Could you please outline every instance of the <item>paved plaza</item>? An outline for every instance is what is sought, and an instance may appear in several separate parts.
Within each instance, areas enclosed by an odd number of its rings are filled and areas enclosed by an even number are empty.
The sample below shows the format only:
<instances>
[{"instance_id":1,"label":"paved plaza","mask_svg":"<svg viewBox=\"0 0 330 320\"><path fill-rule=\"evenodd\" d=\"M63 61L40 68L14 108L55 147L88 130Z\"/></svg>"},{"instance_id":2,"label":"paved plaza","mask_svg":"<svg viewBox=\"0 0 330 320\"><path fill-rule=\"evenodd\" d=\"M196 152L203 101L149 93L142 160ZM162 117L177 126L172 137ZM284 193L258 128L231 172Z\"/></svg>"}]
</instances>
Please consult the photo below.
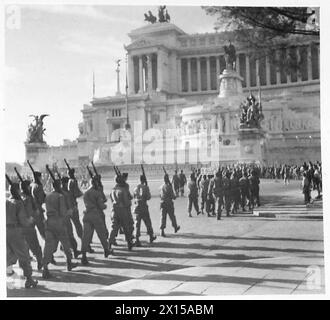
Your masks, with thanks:
<instances>
[{"instance_id":1,"label":"paved plaza","mask_svg":"<svg viewBox=\"0 0 330 320\"><path fill-rule=\"evenodd\" d=\"M118 237L118 245L115 249L115 255L105 259L98 238L94 235L93 244L96 254L89 254L90 266L79 266L72 272L67 272L64 255L59 249L56 254L57 266L50 265L50 269L55 278L47 280L42 279L41 272L34 271L34 275L39 282L37 289L27 290L19 287L25 281L20 281L21 270L15 265L16 276L12 279L7 278L8 297L55 297L100 296L118 297L127 296L157 296L161 295L178 296L200 295L207 296L231 295L286 294L317 294L325 292L324 281L324 258L322 202L316 202L308 208L302 206L303 196L299 187L300 181L291 181L287 187L280 181L261 180L261 198L262 206L253 213L238 214L218 221L205 215L189 217L186 210L187 198L178 198L175 202L176 216L181 229L176 235L168 221L165 238L158 236L156 241L150 246L144 227L142 229L142 247L134 248L132 252L128 252L123 234ZM154 229L158 235L160 218L158 189L162 181L149 181L152 197L149 206ZM107 197L112 185L111 181L104 181ZM108 228L110 226L110 208L106 212ZM129 181L132 190L138 181ZM83 210L83 204L80 199L80 214ZM32 267L36 270L35 260ZM111 208L110 199L107 204Z\"/></svg>"}]
</instances>

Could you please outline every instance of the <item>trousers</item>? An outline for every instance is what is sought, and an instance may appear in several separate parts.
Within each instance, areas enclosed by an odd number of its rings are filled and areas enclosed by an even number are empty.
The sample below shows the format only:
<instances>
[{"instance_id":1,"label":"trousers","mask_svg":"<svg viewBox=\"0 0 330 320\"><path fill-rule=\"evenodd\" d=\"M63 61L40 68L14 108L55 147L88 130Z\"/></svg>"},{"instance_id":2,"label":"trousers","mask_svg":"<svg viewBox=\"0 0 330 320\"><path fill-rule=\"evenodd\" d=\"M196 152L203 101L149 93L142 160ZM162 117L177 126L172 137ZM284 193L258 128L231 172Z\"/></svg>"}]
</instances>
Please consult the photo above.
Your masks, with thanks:
<instances>
[{"instance_id":1,"label":"trousers","mask_svg":"<svg viewBox=\"0 0 330 320\"><path fill-rule=\"evenodd\" d=\"M7 267L16 264L17 260L19 261L19 266L23 269L23 273L25 277L30 277L32 274L32 268L31 266L28 246L24 238L23 233L21 228L15 228L7 227L6 232L6 238L7 260Z\"/></svg>"}]
</instances>

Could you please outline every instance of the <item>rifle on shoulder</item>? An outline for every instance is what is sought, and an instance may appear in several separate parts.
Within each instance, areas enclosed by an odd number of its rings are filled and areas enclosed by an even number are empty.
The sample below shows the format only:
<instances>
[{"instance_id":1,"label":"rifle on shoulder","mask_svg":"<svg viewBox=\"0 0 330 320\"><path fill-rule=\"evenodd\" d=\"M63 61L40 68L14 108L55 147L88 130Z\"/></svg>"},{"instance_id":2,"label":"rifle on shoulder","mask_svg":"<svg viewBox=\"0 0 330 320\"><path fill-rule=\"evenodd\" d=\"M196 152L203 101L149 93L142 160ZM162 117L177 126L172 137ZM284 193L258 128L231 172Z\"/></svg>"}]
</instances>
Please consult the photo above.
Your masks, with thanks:
<instances>
[{"instance_id":1,"label":"rifle on shoulder","mask_svg":"<svg viewBox=\"0 0 330 320\"><path fill-rule=\"evenodd\" d=\"M143 174L146 184L147 185L148 185L146 175L144 169L143 164L141 164L142 176Z\"/></svg>"}]
</instances>

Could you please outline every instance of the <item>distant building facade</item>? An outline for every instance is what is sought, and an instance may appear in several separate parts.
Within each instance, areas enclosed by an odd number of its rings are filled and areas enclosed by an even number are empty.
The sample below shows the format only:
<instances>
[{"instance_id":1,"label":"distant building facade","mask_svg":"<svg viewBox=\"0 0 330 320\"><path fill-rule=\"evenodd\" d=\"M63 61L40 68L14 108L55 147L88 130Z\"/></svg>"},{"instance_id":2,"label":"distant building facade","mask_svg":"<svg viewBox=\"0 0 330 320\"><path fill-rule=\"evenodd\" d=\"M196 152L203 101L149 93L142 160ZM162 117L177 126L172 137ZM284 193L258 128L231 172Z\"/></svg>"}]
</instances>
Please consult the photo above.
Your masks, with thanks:
<instances>
[{"instance_id":1,"label":"distant building facade","mask_svg":"<svg viewBox=\"0 0 330 320\"><path fill-rule=\"evenodd\" d=\"M85 104L82 111L83 120L79 125L79 136L76 143L76 150L71 154L77 164L93 159L97 150L100 163L111 163L111 156L106 150L120 140L120 129L124 128L128 118L134 132L134 121L140 121L143 131L153 128L161 129L189 127L194 120L194 125L202 123L211 129L220 129L222 143L235 144L235 134L239 126L239 104L225 108L217 99L219 92L219 77L225 68L224 45L228 44L231 35L227 33L187 34L173 23L155 23L132 31L129 35L131 42L126 48L128 55L128 95L127 104L125 94L106 97L95 97L89 104ZM242 78L242 89L245 97L251 92L257 97L259 85L261 87L264 118L261 125L265 132L266 157L265 162L269 164L292 163L321 160L320 117L320 43L309 37L296 37L275 47L273 53L284 59L290 54L295 54L302 63L300 72L294 71L289 74L273 65L268 57L255 60L236 43L236 71ZM184 117L186 108L195 108L199 114L195 119ZM52 152L52 157L56 159L56 153Z\"/></svg>"}]
</instances>

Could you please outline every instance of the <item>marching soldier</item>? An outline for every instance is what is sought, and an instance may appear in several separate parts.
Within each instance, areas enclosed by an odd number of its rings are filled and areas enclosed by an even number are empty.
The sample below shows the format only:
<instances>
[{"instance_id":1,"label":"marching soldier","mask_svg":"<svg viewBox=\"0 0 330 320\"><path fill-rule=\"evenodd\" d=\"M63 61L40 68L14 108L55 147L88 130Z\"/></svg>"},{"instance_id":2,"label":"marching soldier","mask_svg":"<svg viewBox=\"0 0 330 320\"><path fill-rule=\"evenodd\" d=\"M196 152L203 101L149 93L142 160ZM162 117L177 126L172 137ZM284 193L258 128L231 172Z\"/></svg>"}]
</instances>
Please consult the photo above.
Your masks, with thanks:
<instances>
[{"instance_id":1,"label":"marching soldier","mask_svg":"<svg viewBox=\"0 0 330 320\"><path fill-rule=\"evenodd\" d=\"M99 184L96 175L91 180L91 184L90 186L83 196L83 199L86 209L84 212L83 223L84 227L83 230L82 245L81 250L82 256L81 261L82 265L88 265L86 253L90 251L89 247L92 240L93 234L95 229L104 250L104 255L107 259L111 252L108 248L107 235L107 230L104 221L104 214L103 210L107 207L104 201L103 192L97 188Z\"/></svg>"},{"instance_id":2,"label":"marching soldier","mask_svg":"<svg viewBox=\"0 0 330 320\"><path fill-rule=\"evenodd\" d=\"M207 191L206 208L206 212L207 210L208 217L215 216L215 204L214 197L212 193L212 185L210 189L211 182L212 184L213 182L213 175L208 175L208 177L207 177L209 182ZM209 213L213 212L212 213L212 214Z\"/></svg>"},{"instance_id":3,"label":"marching soldier","mask_svg":"<svg viewBox=\"0 0 330 320\"><path fill-rule=\"evenodd\" d=\"M10 197L6 201L6 237L7 259L7 267L14 265L18 259L19 265L23 271L24 276L26 277L25 288L35 288L38 282L32 279L32 269L28 250L28 246L24 238L22 231L22 227L28 227L32 221L27 219L27 216L25 212L24 205L20 197L18 184L12 183L10 187Z\"/></svg>"},{"instance_id":4,"label":"marching soldier","mask_svg":"<svg viewBox=\"0 0 330 320\"><path fill-rule=\"evenodd\" d=\"M203 175L203 177L201 181L200 182L201 203L201 211L203 215L204 213L204 208L206 205L207 198L208 194L209 181L206 175ZM209 217L209 213L207 210L208 215ZM207 207L206 209L208 209Z\"/></svg>"},{"instance_id":5,"label":"marching soldier","mask_svg":"<svg viewBox=\"0 0 330 320\"><path fill-rule=\"evenodd\" d=\"M132 233L131 220L132 218L130 210L131 202L130 195L128 190L127 185L121 175L117 175L115 180L116 184L113 189L110 195L110 198L113 204L112 211L112 216L111 218L112 222L110 235L109 240L109 250L114 243L120 227L122 227L125 235L125 238L127 242L128 250L131 250L133 246L132 241Z\"/></svg>"},{"instance_id":6,"label":"marching soldier","mask_svg":"<svg viewBox=\"0 0 330 320\"><path fill-rule=\"evenodd\" d=\"M184 188L187 183L187 179L184 173L183 174L183 170L182 169L179 175L179 179L180 183L179 184L181 197L185 196L184 195Z\"/></svg>"},{"instance_id":7,"label":"marching soldier","mask_svg":"<svg viewBox=\"0 0 330 320\"><path fill-rule=\"evenodd\" d=\"M31 192L29 188L30 183L28 180L24 180L20 183L20 187L22 195L22 199L24 206L25 210L26 218L32 222L28 225L23 227L23 234L29 248L37 260L37 269L40 270L42 269L42 251L37 235L35 227L36 207L32 197Z\"/></svg>"},{"instance_id":8,"label":"marching soldier","mask_svg":"<svg viewBox=\"0 0 330 320\"><path fill-rule=\"evenodd\" d=\"M136 222L135 226L136 234L136 240L135 245L140 248L141 244L139 240L140 236L140 232L141 222L143 220L146 226L147 230L147 234L149 235L149 240L151 244L156 238L154 234L150 217L147 201L151 199L150 190L146 182L146 179L144 175L140 175L140 184L135 188L134 193L134 197L136 201L136 205L134 211Z\"/></svg>"},{"instance_id":9,"label":"marching soldier","mask_svg":"<svg viewBox=\"0 0 330 320\"><path fill-rule=\"evenodd\" d=\"M226 212L227 217L230 216L231 202L231 190L230 177L230 173L229 171L225 171L225 173L223 179L222 178L223 183L224 201L224 205Z\"/></svg>"},{"instance_id":10,"label":"marching soldier","mask_svg":"<svg viewBox=\"0 0 330 320\"><path fill-rule=\"evenodd\" d=\"M51 275L48 269L48 264L53 260L53 254L57 247L59 241L63 248L67 261L67 270L70 271L78 265L72 263L72 254L70 249L70 245L68 237L65 226L65 219L67 219L67 209L65 203L65 199L62 193L60 182L60 180L53 180L53 191L47 194L45 201L47 219L46 223L45 236L45 242L43 260L43 278L47 279L51 277Z\"/></svg>"},{"instance_id":11,"label":"marching soldier","mask_svg":"<svg viewBox=\"0 0 330 320\"><path fill-rule=\"evenodd\" d=\"M82 225L79 218L79 212L78 207L77 198L81 197L83 194L79 188L77 180L75 177L75 169L71 167L68 171L69 180L68 183L68 190L71 195L71 200L73 207L72 218L71 218L76 230L77 234L80 239L82 239L83 229L82 230Z\"/></svg>"},{"instance_id":12,"label":"marching soldier","mask_svg":"<svg viewBox=\"0 0 330 320\"><path fill-rule=\"evenodd\" d=\"M62 193L65 199L66 209L67 207L67 215L64 222L65 224L67 233L71 247L74 253L74 258L78 258L81 253L77 248L78 247L77 242L74 236L73 231L72 225L71 223L72 215L74 208L71 196L68 190L68 186L69 178L67 177L63 177L61 178L62 186Z\"/></svg>"},{"instance_id":13,"label":"marching soldier","mask_svg":"<svg viewBox=\"0 0 330 320\"><path fill-rule=\"evenodd\" d=\"M175 196L178 197L179 195L180 185L180 181L179 177L177 173L177 170L175 170L175 173L172 178L172 184L175 192Z\"/></svg>"},{"instance_id":14,"label":"marching soldier","mask_svg":"<svg viewBox=\"0 0 330 320\"><path fill-rule=\"evenodd\" d=\"M125 187L127 189L129 200L129 205L128 209L129 213L129 223L130 231L129 231L132 236L132 240L133 239L134 227L134 220L132 215L131 208L133 197L130 192L129 188L129 184L127 182L128 177L128 173L124 173L123 172L122 177L124 181Z\"/></svg>"},{"instance_id":15,"label":"marching soldier","mask_svg":"<svg viewBox=\"0 0 330 320\"><path fill-rule=\"evenodd\" d=\"M215 203L215 208L217 217L217 221L221 219L221 214L222 210L224 193L223 192L223 185L220 171L217 171L215 177L210 185L209 195L213 195Z\"/></svg>"},{"instance_id":16,"label":"marching soldier","mask_svg":"<svg viewBox=\"0 0 330 320\"><path fill-rule=\"evenodd\" d=\"M33 171L33 181L31 184L31 194L33 198L36 208L35 223L39 232L43 239L45 239L45 223L44 210L42 206L42 205L45 201L45 199L46 195L43 189L43 186L41 182L41 173L37 171Z\"/></svg>"},{"instance_id":17,"label":"marching soldier","mask_svg":"<svg viewBox=\"0 0 330 320\"><path fill-rule=\"evenodd\" d=\"M232 214L236 214L238 210L240 201L239 178L238 180L237 176L236 171L233 171L233 172L230 179L231 191L230 190L231 194L232 203L231 212Z\"/></svg>"},{"instance_id":18,"label":"marching soldier","mask_svg":"<svg viewBox=\"0 0 330 320\"><path fill-rule=\"evenodd\" d=\"M245 208L247 201L249 202L249 210L250 208L249 193L249 181L247 177L247 174L244 170L243 175L239 180L239 186L241 198L241 206L243 211L246 211Z\"/></svg>"},{"instance_id":19,"label":"marching soldier","mask_svg":"<svg viewBox=\"0 0 330 320\"><path fill-rule=\"evenodd\" d=\"M198 200L198 189L196 181L196 178L194 173L192 173L190 177L190 181L188 183L188 211L189 217L192 217L191 213L192 209L192 207L193 205L195 209L198 216L201 213L199 209Z\"/></svg>"},{"instance_id":20,"label":"marching soldier","mask_svg":"<svg viewBox=\"0 0 330 320\"><path fill-rule=\"evenodd\" d=\"M170 182L169 177L166 173L164 176L164 183L161 187L160 195L161 201L160 205L161 211L161 223L160 228L162 237L166 237L164 230L166 227L166 220L167 214L168 214L172 223L175 233L177 233L180 228L181 227L177 225L176 217L174 211L174 206L173 202L176 198L176 196L174 195L172 186Z\"/></svg>"},{"instance_id":21,"label":"marching soldier","mask_svg":"<svg viewBox=\"0 0 330 320\"><path fill-rule=\"evenodd\" d=\"M252 170L251 174L249 177L249 181L251 196L251 202L253 208L256 204L259 208L260 204L259 191L259 187L260 181L255 170Z\"/></svg>"}]
</instances>

